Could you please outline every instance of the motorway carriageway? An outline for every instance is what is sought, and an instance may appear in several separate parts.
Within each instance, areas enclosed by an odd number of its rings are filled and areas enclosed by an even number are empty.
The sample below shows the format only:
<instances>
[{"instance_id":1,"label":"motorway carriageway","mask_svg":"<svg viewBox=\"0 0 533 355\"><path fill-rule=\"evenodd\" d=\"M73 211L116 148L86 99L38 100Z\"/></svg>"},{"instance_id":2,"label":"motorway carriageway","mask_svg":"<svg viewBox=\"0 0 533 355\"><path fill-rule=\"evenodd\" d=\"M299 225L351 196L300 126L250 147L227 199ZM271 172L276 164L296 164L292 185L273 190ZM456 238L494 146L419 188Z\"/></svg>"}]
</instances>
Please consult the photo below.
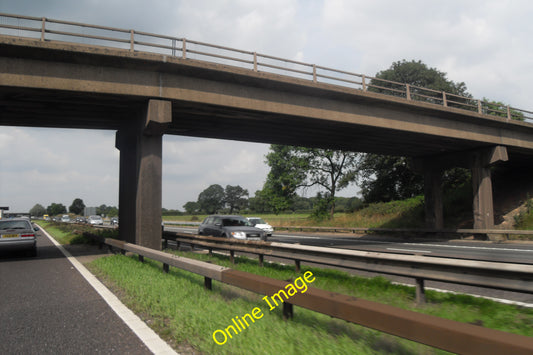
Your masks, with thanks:
<instances>
[{"instance_id":1,"label":"motorway carriageway","mask_svg":"<svg viewBox=\"0 0 533 355\"><path fill-rule=\"evenodd\" d=\"M277 242L357 250L400 254L417 255L497 262L520 264L533 264L533 242L506 242L500 243L465 240L441 241L435 240L397 241L403 237L397 237L374 235L356 236L349 234L301 233L275 233L267 240ZM442 292L453 292L469 294L497 300L506 303L512 303L528 307L533 307L533 295L515 292L503 291L431 281L426 281L426 289L435 289ZM184 227L173 227L165 226L165 230L174 232L196 234L198 228ZM390 275L385 276L392 281L403 284L414 285L414 279ZM377 276L381 274L349 269L342 269L348 272L361 276L369 277ZM289 265L293 262L286 259L272 259ZM312 265L319 267L326 267L322 265Z\"/></svg>"}]
</instances>

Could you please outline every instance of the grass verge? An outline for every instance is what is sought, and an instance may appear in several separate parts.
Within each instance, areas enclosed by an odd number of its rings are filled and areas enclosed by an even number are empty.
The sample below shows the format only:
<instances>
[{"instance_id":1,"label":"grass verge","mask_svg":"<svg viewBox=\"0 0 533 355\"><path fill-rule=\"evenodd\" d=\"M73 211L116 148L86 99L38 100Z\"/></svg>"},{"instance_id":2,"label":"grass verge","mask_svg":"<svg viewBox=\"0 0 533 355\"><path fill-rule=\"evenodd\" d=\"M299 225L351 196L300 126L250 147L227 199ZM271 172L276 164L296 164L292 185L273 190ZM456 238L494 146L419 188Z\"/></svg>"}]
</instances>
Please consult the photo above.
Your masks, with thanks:
<instances>
[{"instance_id":1,"label":"grass verge","mask_svg":"<svg viewBox=\"0 0 533 355\"><path fill-rule=\"evenodd\" d=\"M142 264L133 258L118 255L93 261L91 268L98 276L105 279L119 289L125 303L137 313L150 320L153 328L171 343L187 343L197 351L207 354L271 354L276 353L289 354L440 354L444 352L303 309L296 306L294 321L282 321L281 309L277 308L271 312L259 295L215 282L213 291L204 291L202 277L173 268L168 276L164 274L160 263L149 261ZM533 311L468 296L427 292L428 304L422 307L415 306L413 288L394 285L383 278L365 279L334 270L315 268L302 268L302 273L310 269L317 278L312 286L442 317L533 337ZM217 345L212 338L213 331L232 325L232 318L251 312L254 307L260 307L265 315L222 345ZM237 258L238 262L233 268L283 280L292 279L302 275L294 273L293 267L273 263L261 269L255 260ZM229 258L219 255L214 256L177 252L178 254L230 267Z\"/></svg>"}]
</instances>

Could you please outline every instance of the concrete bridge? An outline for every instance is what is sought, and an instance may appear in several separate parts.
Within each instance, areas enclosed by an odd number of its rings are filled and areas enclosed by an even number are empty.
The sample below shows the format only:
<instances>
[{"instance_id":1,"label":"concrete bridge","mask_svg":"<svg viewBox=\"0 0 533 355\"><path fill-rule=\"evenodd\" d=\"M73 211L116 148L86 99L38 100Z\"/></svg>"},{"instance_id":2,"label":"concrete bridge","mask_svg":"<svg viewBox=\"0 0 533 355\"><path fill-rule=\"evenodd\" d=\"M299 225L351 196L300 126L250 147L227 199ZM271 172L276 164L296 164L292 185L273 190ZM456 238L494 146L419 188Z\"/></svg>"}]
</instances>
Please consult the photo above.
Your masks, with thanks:
<instances>
[{"instance_id":1,"label":"concrete bridge","mask_svg":"<svg viewBox=\"0 0 533 355\"><path fill-rule=\"evenodd\" d=\"M116 146L120 151L119 218L129 222L121 224L120 232L122 240L157 249L161 246L161 214L162 134L168 134L337 149L411 157L425 178L426 218L428 226L438 228L443 226L441 179L443 170L452 167L466 167L472 170L474 228L488 229L494 225L491 175L490 166L507 161L520 165L529 165L533 158L533 124L485 114L480 110L465 110L448 104L446 93L441 104L410 100L408 85L406 98L385 95L318 81L314 65L311 80L257 70L257 62L252 60L253 69L193 59L184 54L187 50L184 41L178 56L134 50L133 30L130 48L117 48L44 39L44 18L42 34L36 38L0 34L0 125L99 129L116 130Z\"/></svg>"}]
</instances>

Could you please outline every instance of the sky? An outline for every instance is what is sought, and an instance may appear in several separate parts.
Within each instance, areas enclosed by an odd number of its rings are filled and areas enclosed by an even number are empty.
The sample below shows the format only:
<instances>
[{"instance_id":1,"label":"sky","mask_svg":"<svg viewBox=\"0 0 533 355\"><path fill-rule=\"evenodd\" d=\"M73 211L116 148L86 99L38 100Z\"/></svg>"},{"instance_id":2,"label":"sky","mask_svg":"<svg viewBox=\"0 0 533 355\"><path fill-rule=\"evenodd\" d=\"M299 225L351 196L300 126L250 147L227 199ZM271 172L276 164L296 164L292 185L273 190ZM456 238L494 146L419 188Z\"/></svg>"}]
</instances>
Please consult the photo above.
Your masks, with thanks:
<instances>
[{"instance_id":1,"label":"sky","mask_svg":"<svg viewBox=\"0 0 533 355\"><path fill-rule=\"evenodd\" d=\"M174 36L270 55L373 76L400 60L418 60L447 74L449 80L466 83L467 90L475 97L501 101L515 107L533 111L532 95L533 31L533 2L526 0L452 0L444 1L422 0L193 0L0 0L0 12L86 23ZM81 198L87 206L118 206L119 151L115 149L115 133L110 131L10 127L0 126L0 206L9 206L11 211L25 212L38 203L46 207L55 202L70 206L75 198ZM183 210L185 202L196 201L199 193L212 184L241 186L249 191L251 197L262 188L269 170L264 160L270 146L262 144L171 136L163 136L163 208ZM338 194L347 197L358 195L358 186L351 186ZM226 156L236 157L231 165L224 164Z\"/></svg>"}]
</instances>

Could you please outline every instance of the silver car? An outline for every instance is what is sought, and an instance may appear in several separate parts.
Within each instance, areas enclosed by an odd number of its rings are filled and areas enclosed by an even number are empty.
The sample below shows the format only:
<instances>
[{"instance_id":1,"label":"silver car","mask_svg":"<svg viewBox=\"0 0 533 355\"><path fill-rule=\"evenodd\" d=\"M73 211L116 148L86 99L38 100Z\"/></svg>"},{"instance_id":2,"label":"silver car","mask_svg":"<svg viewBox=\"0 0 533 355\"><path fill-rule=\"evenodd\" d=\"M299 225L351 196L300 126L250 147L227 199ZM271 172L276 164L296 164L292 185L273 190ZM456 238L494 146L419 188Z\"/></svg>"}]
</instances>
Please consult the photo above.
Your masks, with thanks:
<instances>
[{"instance_id":1,"label":"silver car","mask_svg":"<svg viewBox=\"0 0 533 355\"><path fill-rule=\"evenodd\" d=\"M88 218L87 222L88 224L93 225L103 225L103 220L101 216L97 215L92 215Z\"/></svg>"},{"instance_id":2,"label":"silver car","mask_svg":"<svg viewBox=\"0 0 533 355\"><path fill-rule=\"evenodd\" d=\"M31 256L37 256L36 236L35 233L39 228L34 228L29 220L24 218L15 218L13 219L0 219L0 250L28 250Z\"/></svg>"},{"instance_id":3,"label":"silver car","mask_svg":"<svg viewBox=\"0 0 533 355\"><path fill-rule=\"evenodd\" d=\"M261 229L253 227L249 221L244 217L236 215L210 215L199 225L198 234L203 235L226 238L233 238L247 240L261 240L266 241L266 233Z\"/></svg>"}]
</instances>

